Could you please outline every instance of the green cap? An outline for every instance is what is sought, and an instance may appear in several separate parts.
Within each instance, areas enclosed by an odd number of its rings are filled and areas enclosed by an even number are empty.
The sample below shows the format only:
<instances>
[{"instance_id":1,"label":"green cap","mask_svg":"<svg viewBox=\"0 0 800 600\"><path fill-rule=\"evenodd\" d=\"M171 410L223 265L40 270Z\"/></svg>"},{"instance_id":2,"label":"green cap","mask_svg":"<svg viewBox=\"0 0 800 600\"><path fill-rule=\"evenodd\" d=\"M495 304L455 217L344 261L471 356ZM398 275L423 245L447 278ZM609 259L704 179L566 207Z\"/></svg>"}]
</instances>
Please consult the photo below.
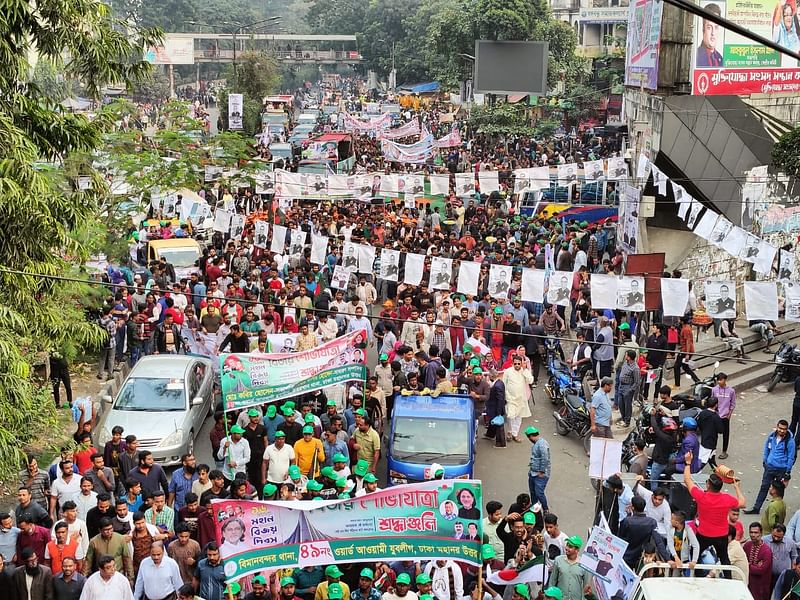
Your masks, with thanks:
<instances>
[{"instance_id":1,"label":"green cap","mask_svg":"<svg viewBox=\"0 0 800 600\"><path fill-rule=\"evenodd\" d=\"M494 549L491 544L483 544L481 548L481 554L482 560L490 560L495 558L496 554Z\"/></svg>"},{"instance_id":2,"label":"green cap","mask_svg":"<svg viewBox=\"0 0 800 600\"><path fill-rule=\"evenodd\" d=\"M363 408L359 408L354 411L355 414L360 416L365 417L367 416L367 411Z\"/></svg>"},{"instance_id":3,"label":"green cap","mask_svg":"<svg viewBox=\"0 0 800 600\"><path fill-rule=\"evenodd\" d=\"M379 360L382 361L388 361L389 358L387 354L383 353L381 353L379 357Z\"/></svg>"},{"instance_id":4,"label":"green cap","mask_svg":"<svg viewBox=\"0 0 800 600\"><path fill-rule=\"evenodd\" d=\"M308 481L306 485L306 489L312 491L320 491L323 489L323 485L315 480L314 481L313 479Z\"/></svg>"},{"instance_id":5,"label":"green cap","mask_svg":"<svg viewBox=\"0 0 800 600\"><path fill-rule=\"evenodd\" d=\"M567 538L566 543L574 548L579 549L583 546L583 541L581 537L577 535L575 535Z\"/></svg>"},{"instance_id":6,"label":"green cap","mask_svg":"<svg viewBox=\"0 0 800 600\"><path fill-rule=\"evenodd\" d=\"M250 408L247 413L249 417L255 417L260 416L260 414L258 410L254 408Z\"/></svg>"},{"instance_id":7,"label":"green cap","mask_svg":"<svg viewBox=\"0 0 800 600\"><path fill-rule=\"evenodd\" d=\"M286 416L290 416L294 415L294 410L291 408L284 405L281 409L283 415Z\"/></svg>"},{"instance_id":8,"label":"green cap","mask_svg":"<svg viewBox=\"0 0 800 600\"><path fill-rule=\"evenodd\" d=\"M296 465L291 465L288 470L289 477L292 479L300 479L302 475L300 468Z\"/></svg>"},{"instance_id":9,"label":"green cap","mask_svg":"<svg viewBox=\"0 0 800 600\"><path fill-rule=\"evenodd\" d=\"M282 430L277 430L274 436L275 438L282 437L286 437L286 435L284 431Z\"/></svg>"},{"instance_id":10,"label":"green cap","mask_svg":"<svg viewBox=\"0 0 800 600\"><path fill-rule=\"evenodd\" d=\"M334 479L334 481L337 477L337 475L332 466L327 466L321 469L321 475L322 475L330 479Z\"/></svg>"},{"instance_id":11,"label":"green cap","mask_svg":"<svg viewBox=\"0 0 800 600\"><path fill-rule=\"evenodd\" d=\"M369 469L369 463L363 459L359 459L356 464L353 470L354 473L359 476L364 477L367 473Z\"/></svg>"},{"instance_id":12,"label":"green cap","mask_svg":"<svg viewBox=\"0 0 800 600\"><path fill-rule=\"evenodd\" d=\"M525 433L526 436L535 435L539 435L539 430L532 426L530 426L526 428Z\"/></svg>"},{"instance_id":13,"label":"green cap","mask_svg":"<svg viewBox=\"0 0 800 600\"><path fill-rule=\"evenodd\" d=\"M338 477L340 478L336 478L335 483L336 487L347 487L347 479L343 477Z\"/></svg>"},{"instance_id":14,"label":"green cap","mask_svg":"<svg viewBox=\"0 0 800 600\"><path fill-rule=\"evenodd\" d=\"M295 409L296 405L297 404L293 401L289 400L284 403L284 406L287 406L293 409Z\"/></svg>"},{"instance_id":15,"label":"green cap","mask_svg":"<svg viewBox=\"0 0 800 600\"><path fill-rule=\"evenodd\" d=\"M314 431L314 427L310 425L307 425L302 428L302 435L311 434L313 435Z\"/></svg>"},{"instance_id":16,"label":"green cap","mask_svg":"<svg viewBox=\"0 0 800 600\"><path fill-rule=\"evenodd\" d=\"M230 433L235 434L244 434L245 430L237 424L236 424L231 427L230 432Z\"/></svg>"},{"instance_id":17,"label":"green cap","mask_svg":"<svg viewBox=\"0 0 800 600\"><path fill-rule=\"evenodd\" d=\"M430 576L424 573L421 573L416 576L415 580L417 585L421 585L430 584L431 580ZM421 598L427 595L427 596L432 597L428 594L422 594Z\"/></svg>"},{"instance_id":18,"label":"green cap","mask_svg":"<svg viewBox=\"0 0 800 600\"><path fill-rule=\"evenodd\" d=\"M476 365L473 369L473 373L476 374L483 374L483 371L481 367L477 366Z\"/></svg>"},{"instance_id":19,"label":"green cap","mask_svg":"<svg viewBox=\"0 0 800 600\"><path fill-rule=\"evenodd\" d=\"M360 577L363 577L372 580L374 580L374 572L369 568L363 568L360 573Z\"/></svg>"},{"instance_id":20,"label":"green cap","mask_svg":"<svg viewBox=\"0 0 800 600\"><path fill-rule=\"evenodd\" d=\"M438 467L434 472L434 477L437 477L441 475L443 476L444 474L444 468L442 467Z\"/></svg>"},{"instance_id":21,"label":"green cap","mask_svg":"<svg viewBox=\"0 0 800 600\"><path fill-rule=\"evenodd\" d=\"M257 576L253 577L252 582L254 584L259 584L264 585L266 584L266 580L263 576L259 575L255 575Z\"/></svg>"},{"instance_id":22,"label":"green cap","mask_svg":"<svg viewBox=\"0 0 800 600\"><path fill-rule=\"evenodd\" d=\"M406 573L400 573L396 578L396 584L406 585L410 585L411 584L411 580L410 576Z\"/></svg>"},{"instance_id":23,"label":"green cap","mask_svg":"<svg viewBox=\"0 0 800 600\"><path fill-rule=\"evenodd\" d=\"M304 422L307 423L315 423L315 419L313 413L309 413L304 416Z\"/></svg>"},{"instance_id":24,"label":"green cap","mask_svg":"<svg viewBox=\"0 0 800 600\"><path fill-rule=\"evenodd\" d=\"M334 408L337 404L335 400L331 399L330 399L326 401L326 406L334 406Z\"/></svg>"},{"instance_id":25,"label":"green cap","mask_svg":"<svg viewBox=\"0 0 800 600\"><path fill-rule=\"evenodd\" d=\"M274 418L277 414L277 406L273 404L270 404L266 409L266 416L269 418Z\"/></svg>"},{"instance_id":26,"label":"green cap","mask_svg":"<svg viewBox=\"0 0 800 600\"><path fill-rule=\"evenodd\" d=\"M463 351L464 353L473 351L472 350L472 346L469 344L464 344L463 349Z\"/></svg>"},{"instance_id":27,"label":"green cap","mask_svg":"<svg viewBox=\"0 0 800 600\"><path fill-rule=\"evenodd\" d=\"M480 360L478 357L474 357L470 359L469 364L471 366L479 366L480 364Z\"/></svg>"},{"instance_id":28,"label":"green cap","mask_svg":"<svg viewBox=\"0 0 800 600\"><path fill-rule=\"evenodd\" d=\"M328 598L331 600L341 600L343 597L343 590L341 584L337 583L333 583L328 586Z\"/></svg>"},{"instance_id":29,"label":"green cap","mask_svg":"<svg viewBox=\"0 0 800 600\"><path fill-rule=\"evenodd\" d=\"M228 585L225 593L228 595L232 594L235 595L240 593L241 592L241 588L240 584L236 582L233 582Z\"/></svg>"},{"instance_id":30,"label":"green cap","mask_svg":"<svg viewBox=\"0 0 800 600\"><path fill-rule=\"evenodd\" d=\"M502 314L503 312L503 308L499 306L495 307L493 312L496 314Z\"/></svg>"},{"instance_id":31,"label":"green cap","mask_svg":"<svg viewBox=\"0 0 800 600\"><path fill-rule=\"evenodd\" d=\"M337 496L338 499L351 499L351 498L350 494L346 491L340 492Z\"/></svg>"},{"instance_id":32,"label":"green cap","mask_svg":"<svg viewBox=\"0 0 800 600\"><path fill-rule=\"evenodd\" d=\"M373 473L367 473L367 474L363 476L364 482L370 483L374 483L378 481L376 477Z\"/></svg>"},{"instance_id":33,"label":"green cap","mask_svg":"<svg viewBox=\"0 0 800 600\"><path fill-rule=\"evenodd\" d=\"M524 598L529 600L530 596L530 591L527 583L521 583L516 585L515 585L513 589L515 593L516 593Z\"/></svg>"},{"instance_id":34,"label":"green cap","mask_svg":"<svg viewBox=\"0 0 800 600\"><path fill-rule=\"evenodd\" d=\"M434 600L434 596L431 594L423 594L419 595L419 600ZM430 583L430 580L427 582Z\"/></svg>"},{"instance_id":35,"label":"green cap","mask_svg":"<svg viewBox=\"0 0 800 600\"><path fill-rule=\"evenodd\" d=\"M334 453L333 460L332 458L333 463L345 463L349 460L348 459L344 454L340 453L336 453L335 455Z\"/></svg>"},{"instance_id":36,"label":"green cap","mask_svg":"<svg viewBox=\"0 0 800 600\"><path fill-rule=\"evenodd\" d=\"M563 600L563 594L560 588L552 586L545 589L543 593L546 598L552 598L556 600Z\"/></svg>"},{"instance_id":37,"label":"green cap","mask_svg":"<svg viewBox=\"0 0 800 600\"><path fill-rule=\"evenodd\" d=\"M291 577L287 576L285 576L280 579L280 586L283 587L290 585L296 585L296 584L295 580Z\"/></svg>"},{"instance_id":38,"label":"green cap","mask_svg":"<svg viewBox=\"0 0 800 600\"><path fill-rule=\"evenodd\" d=\"M339 578L344 574L340 570L337 565L330 565L325 568L325 576L331 578Z\"/></svg>"},{"instance_id":39,"label":"green cap","mask_svg":"<svg viewBox=\"0 0 800 600\"><path fill-rule=\"evenodd\" d=\"M629 323L625 322L622 322L618 327L618 329L623 330L629 330L630 328L630 327Z\"/></svg>"},{"instance_id":40,"label":"green cap","mask_svg":"<svg viewBox=\"0 0 800 600\"><path fill-rule=\"evenodd\" d=\"M265 497L269 497L274 495L277 491L277 486L273 485L275 484L268 483L264 485L263 490L263 494Z\"/></svg>"},{"instance_id":41,"label":"green cap","mask_svg":"<svg viewBox=\"0 0 800 600\"><path fill-rule=\"evenodd\" d=\"M530 512L526 512L523 516L523 522L524 524L528 524L535 525L536 521L536 518L534 513Z\"/></svg>"}]
</instances>

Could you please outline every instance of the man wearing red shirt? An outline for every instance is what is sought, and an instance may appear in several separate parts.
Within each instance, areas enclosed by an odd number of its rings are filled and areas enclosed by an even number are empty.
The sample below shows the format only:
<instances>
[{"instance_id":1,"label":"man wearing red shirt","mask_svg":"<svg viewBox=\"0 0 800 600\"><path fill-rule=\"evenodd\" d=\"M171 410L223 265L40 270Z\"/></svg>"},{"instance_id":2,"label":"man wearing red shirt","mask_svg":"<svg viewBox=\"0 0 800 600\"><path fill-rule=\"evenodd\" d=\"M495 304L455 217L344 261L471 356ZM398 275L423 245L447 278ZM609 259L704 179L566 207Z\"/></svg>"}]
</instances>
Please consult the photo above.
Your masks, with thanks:
<instances>
[{"instance_id":1,"label":"man wearing red shirt","mask_svg":"<svg viewBox=\"0 0 800 600\"><path fill-rule=\"evenodd\" d=\"M22 551L26 548L30 548L39 556L44 557L47 545L51 538L49 530L30 521L29 517L19 517L17 524L20 530L16 542L16 562L17 566L22 566L25 562L22 557Z\"/></svg>"},{"instance_id":2,"label":"man wearing red shirt","mask_svg":"<svg viewBox=\"0 0 800 600\"><path fill-rule=\"evenodd\" d=\"M691 466L693 455L692 451L685 453L684 483L697 505L698 520L697 535L700 556L709 546L713 546L722 564L730 564L727 551L728 541L728 517L730 509L746 507L746 499L740 489L738 479L732 480L737 497L721 492L723 481L716 473L711 474L707 480L705 493L693 481L691 473ZM730 571L722 573L730 579Z\"/></svg>"},{"instance_id":3,"label":"man wearing red shirt","mask_svg":"<svg viewBox=\"0 0 800 600\"><path fill-rule=\"evenodd\" d=\"M222 270L219 266L220 258L215 258L211 263L207 264L206 269L206 275L209 282L215 282L218 278L222 276Z\"/></svg>"}]
</instances>

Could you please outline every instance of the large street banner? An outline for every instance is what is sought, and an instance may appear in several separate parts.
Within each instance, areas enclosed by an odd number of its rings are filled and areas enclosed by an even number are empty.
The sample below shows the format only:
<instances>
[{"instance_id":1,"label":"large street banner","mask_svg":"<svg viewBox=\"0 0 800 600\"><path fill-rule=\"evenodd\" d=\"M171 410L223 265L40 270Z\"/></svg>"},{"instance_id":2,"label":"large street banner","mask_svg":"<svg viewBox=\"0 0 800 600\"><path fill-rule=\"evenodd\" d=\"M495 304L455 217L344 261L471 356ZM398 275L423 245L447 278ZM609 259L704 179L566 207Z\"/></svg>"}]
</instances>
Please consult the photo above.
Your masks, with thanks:
<instances>
[{"instance_id":1,"label":"large street banner","mask_svg":"<svg viewBox=\"0 0 800 600\"><path fill-rule=\"evenodd\" d=\"M626 48L625 85L645 88L653 90L657 89L660 41L660 34L663 6L663 0L631 0L629 7L629 11Z\"/></svg>"},{"instance_id":2,"label":"large street banner","mask_svg":"<svg viewBox=\"0 0 800 600\"><path fill-rule=\"evenodd\" d=\"M220 353L221 385L225 410L236 410L263 403L272 402L344 382L365 379L366 373L364 344L367 339L367 331L359 330L330 341L311 350L289 354L285 353L258 355Z\"/></svg>"},{"instance_id":3,"label":"large street banner","mask_svg":"<svg viewBox=\"0 0 800 600\"><path fill-rule=\"evenodd\" d=\"M243 129L243 94L229 94L228 99L228 111L229 129Z\"/></svg>"},{"instance_id":4,"label":"large street banner","mask_svg":"<svg viewBox=\"0 0 800 600\"><path fill-rule=\"evenodd\" d=\"M312 502L297 501L273 502L214 500L212 505L226 578L230 581L266 570L340 563L447 558L476 565L481 565L480 552L482 536L482 482L475 480L434 480L421 483L397 486L353 499Z\"/></svg>"},{"instance_id":5,"label":"large street banner","mask_svg":"<svg viewBox=\"0 0 800 600\"><path fill-rule=\"evenodd\" d=\"M759 93L800 92L800 71L796 60L725 29L699 17L695 17L695 44L693 52L693 82L692 93L696 95L745 95ZM711 13L721 16L794 52L800 50L797 32L798 26L796 3L771 0L701 0L700 6Z\"/></svg>"}]
</instances>

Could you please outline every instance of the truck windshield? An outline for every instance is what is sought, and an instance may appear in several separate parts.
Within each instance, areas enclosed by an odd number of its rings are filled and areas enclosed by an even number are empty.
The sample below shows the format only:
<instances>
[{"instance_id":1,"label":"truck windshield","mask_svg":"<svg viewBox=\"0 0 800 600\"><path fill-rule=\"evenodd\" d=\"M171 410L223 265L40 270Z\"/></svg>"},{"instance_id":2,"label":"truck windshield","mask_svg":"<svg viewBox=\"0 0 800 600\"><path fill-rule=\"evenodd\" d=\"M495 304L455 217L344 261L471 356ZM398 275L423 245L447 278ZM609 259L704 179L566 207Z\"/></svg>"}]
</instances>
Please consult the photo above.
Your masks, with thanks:
<instances>
[{"instance_id":1,"label":"truck windshield","mask_svg":"<svg viewBox=\"0 0 800 600\"><path fill-rule=\"evenodd\" d=\"M469 430L467 422L448 419L409 417L397 417L392 442L392 452L395 459L400 460L417 460L428 462L435 460L442 464L461 464L467 461L469 457Z\"/></svg>"}]
</instances>

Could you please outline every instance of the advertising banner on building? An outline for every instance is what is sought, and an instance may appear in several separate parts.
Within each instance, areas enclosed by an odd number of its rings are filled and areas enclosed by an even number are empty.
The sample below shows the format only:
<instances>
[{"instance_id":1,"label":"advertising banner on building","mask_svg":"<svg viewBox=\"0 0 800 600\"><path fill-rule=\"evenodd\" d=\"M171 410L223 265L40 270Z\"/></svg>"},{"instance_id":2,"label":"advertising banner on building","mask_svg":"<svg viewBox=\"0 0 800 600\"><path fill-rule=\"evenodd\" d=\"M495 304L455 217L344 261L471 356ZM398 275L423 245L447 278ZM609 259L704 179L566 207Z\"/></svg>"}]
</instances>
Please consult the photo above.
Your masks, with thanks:
<instances>
[{"instance_id":1,"label":"advertising banner on building","mask_svg":"<svg viewBox=\"0 0 800 600\"><path fill-rule=\"evenodd\" d=\"M167 34L163 40L163 44L155 47L150 47L144 55L145 60L151 64L164 65L179 65L194 64L194 39L190 37L186 38L180 37L174 37Z\"/></svg>"},{"instance_id":2,"label":"advertising banner on building","mask_svg":"<svg viewBox=\"0 0 800 600\"><path fill-rule=\"evenodd\" d=\"M213 500L212 507L226 578L231 581L250 574L287 567L302 567L338 563L436 559L451 559L475 565L481 565L480 552L482 537L482 490L480 480L434 480L421 483L397 486L350 499L315 502L296 501L266 502L235 500Z\"/></svg>"},{"instance_id":3,"label":"advertising banner on building","mask_svg":"<svg viewBox=\"0 0 800 600\"><path fill-rule=\"evenodd\" d=\"M698 17L695 21L695 44L693 52L693 95L745 95L755 93L794 92L800 91L800 72L797 61L710 22ZM795 3L772 0L701 0L700 6L712 13L725 18L790 50L797 52L800 48Z\"/></svg>"},{"instance_id":4,"label":"advertising banner on building","mask_svg":"<svg viewBox=\"0 0 800 600\"><path fill-rule=\"evenodd\" d=\"M625 85L647 89L657 89L661 25L663 9L663 0L632 0L629 7L626 49Z\"/></svg>"},{"instance_id":5,"label":"advertising banner on building","mask_svg":"<svg viewBox=\"0 0 800 600\"><path fill-rule=\"evenodd\" d=\"M365 379L365 351L363 347L367 339L367 331L358 330L309 350L301 352L258 355L224 353L220 355L221 385L225 410L241 409L252 405L266 403L317 390L334 384Z\"/></svg>"}]
</instances>

